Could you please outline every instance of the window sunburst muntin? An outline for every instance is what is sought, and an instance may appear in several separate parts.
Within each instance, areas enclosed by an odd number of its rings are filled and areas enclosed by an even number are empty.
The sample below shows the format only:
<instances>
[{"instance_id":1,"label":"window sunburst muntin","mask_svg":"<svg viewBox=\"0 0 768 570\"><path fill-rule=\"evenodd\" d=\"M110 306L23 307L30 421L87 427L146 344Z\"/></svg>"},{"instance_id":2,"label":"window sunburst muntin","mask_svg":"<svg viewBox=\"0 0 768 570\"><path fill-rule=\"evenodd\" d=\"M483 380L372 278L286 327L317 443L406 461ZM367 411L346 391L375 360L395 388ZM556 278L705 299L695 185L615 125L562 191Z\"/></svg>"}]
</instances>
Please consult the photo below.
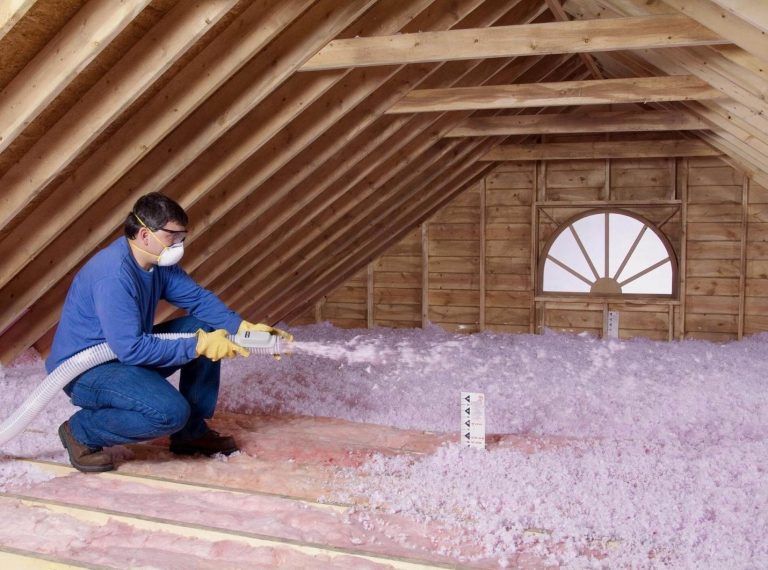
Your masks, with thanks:
<instances>
[{"instance_id":1,"label":"window sunburst muntin","mask_svg":"<svg viewBox=\"0 0 768 570\"><path fill-rule=\"evenodd\" d=\"M674 295L674 261L671 247L648 222L638 217L618 212L596 212L580 217L561 228L545 252L542 276L542 293L567 293L609 295Z\"/></svg>"}]
</instances>

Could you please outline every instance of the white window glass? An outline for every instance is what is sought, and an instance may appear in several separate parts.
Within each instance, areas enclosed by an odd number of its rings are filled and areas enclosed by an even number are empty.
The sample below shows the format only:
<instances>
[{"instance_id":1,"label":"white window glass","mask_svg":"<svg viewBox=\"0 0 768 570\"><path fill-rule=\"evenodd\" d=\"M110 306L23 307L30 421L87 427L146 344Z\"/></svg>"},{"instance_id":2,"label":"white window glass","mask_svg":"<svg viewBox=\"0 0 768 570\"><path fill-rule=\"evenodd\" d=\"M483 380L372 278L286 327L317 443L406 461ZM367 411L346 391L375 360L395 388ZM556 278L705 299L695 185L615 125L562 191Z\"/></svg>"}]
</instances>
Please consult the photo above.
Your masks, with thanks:
<instances>
[{"instance_id":1,"label":"white window glass","mask_svg":"<svg viewBox=\"0 0 768 570\"><path fill-rule=\"evenodd\" d=\"M664 245L654 232L648 229L644 233L638 245L630 257L624 269L618 277L620 283L630 278L664 259L668 258L668 254Z\"/></svg>"},{"instance_id":2,"label":"white window glass","mask_svg":"<svg viewBox=\"0 0 768 570\"><path fill-rule=\"evenodd\" d=\"M544 275L543 280L544 286L544 290L548 292L571 292L588 293L590 290L590 285L575 276L550 260L547 260L544 267Z\"/></svg>"},{"instance_id":3,"label":"white window glass","mask_svg":"<svg viewBox=\"0 0 768 570\"><path fill-rule=\"evenodd\" d=\"M599 277L603 277L605 273L604 267L605 253L605 214L597 214L582 218L574 223L573 226L585 248ZM594 272L589 275L594 278Z\"/></svg>"},{"instance_id":4,"label":"white window glass","mask_svg":"<svg viewBox=\"0 0 768 570\"><path fill-rule=\"evenodd\" d=\"M622 292L632 294L672 294L672 278L673 278L671 261L667 261L661 266L653 270L622 286Z\"/></svg>"},{"instance_id":5,"label":"white window glass","mask_svg":"<svg viewBox=\"0 0 768 570\"><path fill-rule=\"evenodd\" d=\"M649 225L634 217L618 213L608 213L601 212L585 216L560 229L544 258L542 289L544 292L618 294L662 294L671 295L673 291L673 267L667 245ZM606 241L607 243L608 271L606 276ZM606 222L608 226L608 234L606 238ZM582 244L580 248L576 235Z\"/></svg>"},{"instance_id":6,"label":"white window glass","mask_svg":"<svg viewBox=\"0 0 768 570\"><path fill-rule=\"evenodd\" d=\"M609 238L609 277L616 277L616 274L635 240L644 226L640 221L631 217L612 213L609 216L609 227L610 231Z\"/></svg>"},{"instance_id":7,"label":"white window glass","mask_svg":"<svg viewBox=\"0 0 768 570\"><path fill-rule=\"evenodd\" d=\"M552 245L549 252L549 256L556 259L584 277L592 281L594 276L571 230L566 228Z\"/></svg>"}]
</instances>

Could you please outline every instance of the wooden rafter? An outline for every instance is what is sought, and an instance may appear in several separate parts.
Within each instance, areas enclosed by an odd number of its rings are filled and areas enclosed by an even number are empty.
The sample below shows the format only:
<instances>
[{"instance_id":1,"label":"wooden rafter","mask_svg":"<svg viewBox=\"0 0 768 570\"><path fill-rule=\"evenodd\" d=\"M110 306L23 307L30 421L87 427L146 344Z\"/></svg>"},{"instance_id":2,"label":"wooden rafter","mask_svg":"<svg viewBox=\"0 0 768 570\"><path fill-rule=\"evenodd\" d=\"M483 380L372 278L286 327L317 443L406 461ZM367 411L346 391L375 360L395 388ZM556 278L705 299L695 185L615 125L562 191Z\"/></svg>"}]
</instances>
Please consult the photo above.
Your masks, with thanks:
<instances>
[{"instance_id":1,"label":"wooden rafter","mask_svg":"<svg viewBox=\"0 0 768 570\"><path fill-rule=\"evenodd\" d=\"M614 158L631 158L716 156L723 154L702 141L690 140L655 140L651 141L613 141L566 143L555 143L508 145L496 147L479 160L487 161L554 160L584 160Z\"/></svg>"},{"instance_id":2,"label":"wooden rafter","mask_svg":"<svg viewBox=\"0 0 768 570\"><path fill-rule=\"evenodd\" d=\"M355 273L350 269L369 260L373 260L385 252L388 248L402 240L411 230L402 225L400 230L395 230L370 249L365 251L365 257L358 256L348 261L348 266L340 270L323 284L323 289L332 290L342 284ZM488 167L484 168L476 167L452 186L447 185L439 188L439 197L434 202L442 207L465 190L472 186L494 167ZM305 310L305 304L317 295L313 293L306 299L294 298L290 304L280 312L278 319L289 322ZM422 213L418 219L412 222L411 227L422 224L436 211L430 209L427 213Z\"/></svg>"},{"instance_id":3,"label":"wooden rafter","mask_svg":"<svg viewBox=\"0 0 768 570\"><path fill-rule=\"evenodd\" d=\"M4 226L43 191L79 154L143 93L207 31L235 4L237 0L225 0L214 3L180 3L173 9L83 96L0 180L3 191L0 195L0 227ZM140 66L136 65L137 60L144 63Z\"/></svg>"},{"instance_id":4,"label":"wooden rafter","mask_svg":"<svg viewBox=\"0 0 768 570\"><path fill-rule=\"evenodd\" d=\"M81 8L56 36L13 80L0 94L0 153L9 146L14 140L73 79L149 4L151 0L132 0L118 3L92 2Z\"/></svg>"},{"instance_id":5,"label":"wooden rafter","mask_svg":"<svg viewBox=\"0 0 768 570\"><path fill-rule=\"evenodd\" d=\"M316 268L337 260L339 248L343 251L363 247L356 239L362 233L369 234L374 224L392 223L394 213L399 212L411 205L430 199L429 193L423 193L415 183L408 181L412 171L406 170L399 177L399 182L389 182L384 178L373 184L365 184L363 188L369 187L365 202L355 201L347 204L345 209L348 213L340 218L326 218L321 227L328 228L321 244L316 240L309 244L304 244L304 249L294 261L289 258L288 264L295 267L294 271L302 274L303 278L309 279ZM272 283L249 284L250 291L240 291L239 296L231 298L235 304L258 298L264 307L271 306L271 293L276 295L289 284L281 281ZM429 150L423 158L411 158L412 150L403 155L410 158L405 164L417 164L432 168L426 176L435 179L445 176L446 168L445 163L435 163L429 153L434 151ZM467 159L461 158L473 147L481 143L473 142L468 146L454 147L455 151L445 146L442 151L457 153L451 162L446 158L445 162L452 163L455 168L460 160L465 160L464 167L472 166L482 154L477 151ZM259 267L259 271L267 271L268 265ZM270 313L272 317L279 318L277 313ZM392 167L385 167L383 172L388 172ZM478 168L485 168L482 164Z\"/></svg>"},{"instance_id":6,"label":"wooden rafter","mask_svg":"<svg viewBox=\"0 0 768 570\"><path fill-rule=\"evenodd\" d=\"M358 267L369 259L374 259L386 251L388 247L396 243L415 227L424 222L440 208L491 171L495 166L476 162L469 159L463 164L455 164L455 171L450 178L442 183L437 183L422 193L405 208L401 208L400 215L389 219L389 223L381 225L376 232L370 232L364 243L359 243L356 251L345 256L340 256L338 261L312 277L306 286L310 291L312 286L331 289L345 281L352 267ZM300 294L286 295L280 303L266 308L273 319L280 320L290 319L295 312L300 312L303 301ZM493 142L485 142L476 151L481 154ZM250 311L259 311L261 307L251 306Z\"/></svg>"},{"instance_id":7,"label":"wooden rafter","mask_svg":"<svg viewBox=\"0 0 768 570\"><path fill-rule=\"evenodd\" d=\"M0 39L2 39L25 14L34 4L36 0L4 0L0 5Z\"/></svg>"},{"instance_id":8,"label":"wooden rafter","mask_svg":"<svg viewBox=\"0 0 768 570\"><path fill-rule=\"evenodd\" d=\"M664 0L665 3L717 33L756 57L768 63L768 54L766 50L768 43L765 30L743 19L740 14L722 8L710 0ZM761 0L751 0L753 17L762 16L761 23L766 24L766 4Z\"/></svg>"},{"instance_id":9,"label":"wooden rafter","mask_svg":"<svg viewBox=\"0 0 768 570\"><path fill-rule=\"evenodd\" d=\"M746 173L759 183L768 186L768 145L760 138L762 134L754 128L753 124L732 115L725 109L711 102L687 102L683 104L691 111L699 115L711 125L712 133L704 131L698 133L699 137L724 153L723 160ZM641 72L649 68L647 63L641 65L639 59L631 59L621 56L621 63ZM611 54L611 60L606 60L606 65L614 66L613 58L618 57Z\"/></svg>"},{"instance_id":10,"label":"wooden rafter","mask_svg":"<svg viewBox=\"0 0 768 570\"><path fill-rule=\"evenodd\" d=\"M449 137L571 133L639 132L652 131L706 130L710 128L709 124L693 113L677 111L632 111L582 112L567 114L523 115L491 117L475 117L466 119L445 135Z\"/></svg>"},{"instance_id":11,"label":"wooden rafter","mask_svg":"<svg viewBox=\"0 0 768 570\"><path fill-rule=\"evenodd\" d=\"M694 76L665 76L648 78L572 81L566 82L506 85L444 89L414 90L390 109L389 114L403 113L533 107L667 101L704 100L721 97L721 93Z\"/></svg>"},{"instance_id":12,"label":"wooden rafter","mask_svg":"<svg viewBox=\"0 0 768 570\"><path fill-rule=\"evenodd\" d=\"M291 194L284 195L271 211L265 211L262 203L254 204L258 217L247 215L251 228L240 226L240 234L231 236L240 247L242 263L236 260L237 270L228 270L225 281L217 280L210 285L218 290L222 290L245 274L280 242L268 238L272 232L284 239L287 233L280 230L281 225L296 233L313 215L332 205L331 197L320 198L321 193L337 196L364 182L363 189L349 193L357 198L374 187L374 181L363 182L380 162L391 156L430 125L436 118L412 121L408 126L399 118L385 117L379 125L374 125L366 132L355 129L359 136L355 140L344 134L344 129L334 129L328 133L327 140L318 140L317 147L323 153L308 160L300 156L296 162L296 168L290 168L276 180L265 183L265 192L286 187L284 183L290 183ZM412 78L409 83L417 78L433 85L462 81L465 74L478 67L488 78L491 68L498 69L505 62L489 62L486 67L474 62L456 62L448 66L430 64L435 71L430 73L430 67L408 66L399 75ZM204 281L222 273L227 267L216 266L211 260L200 267L199 275ZM375 114L381 115L391 102L393 94L399 97L405 93L397 83L395 88L382 88L381 93L390 103L380 105ZM509 6L492 5L483 11L488 22L492 22L505 13ZM339 142L344 143L347 150L330 161L326 148L340 149ZM304 172L304 177L315 169L310 186L298 184L306 178L293 176L297 169ZM391 165L382 170L390 176L395 172ZM542 10L536 9L527 17L536 17ZM266 240L267 245L253 248L261 240ZM290 221L290 216L297 216L296 221ZM249 236L252 240L242 240L243 236ZM477 21L477 11L471 15ZM356 161L365 156L362 164ZM398 128L403 132L396 135ZM381 144L381 150L375 150Z\"/></svg>"},{"instance_id":13,"label":"wooden rafter","mask_svg":"<svg viewBox=\"0 0 768 570\"><path fill-rule=\"evenodd\" d=\"M593 79L605 79L595 60L589 53L580 53L579 56L591 73ZM562 7L560 0L546 0L547 6L558 21L570 21L569 17Z\"/></svg>"},{"instance_id":14,"label":"wooden rafter","mask_svg":"<svg viewBox=\"0 0 768 570\"><path fill-rule=\"evenodd\" d=\"M732 14L754 26L765 33L768 33L768 4L753 0L714 0L715 3Z\"/></svg>"},{"instance_id":15,"label":"wooden rafter","mask_svg":"<svg viewBox=\"0 0 768 570\"><path fill-rule=\"evenodd\" d=\"M762 130L760 119L749 114L747 110L732 101L727 106L719 101L689 101L681 104L709 123L711 128L717 137L737 140L741 146L740 155L745 153L754 157L753 162L765 165L768 170L768 141L765 134ZM622 67L621 73L628 71L639 74L650 73L655 74L659 73L659 69L650 64L647 60L625 54L613 53L604 57L606 65L613 67L618 63ZM659 65L668 65L667 69L673 71L683 69L675 66L673 62L659 61Z\"/></svg>"},{"instance_id":16,"label":"wooden rafter","mask_svg":"<svg viewBox=\"0 0 768 570\"><path fill-rule=\"evenodd\" d=\"M30 323L15 332L18 337L19 343L14 342L13 346L19 347L23 345L24 339L28 342L30 338L33 341L41 335L47 330L46 326L49 327L55 323L55 315L50 315L44 312L42 315L37 315L41 318L30 320L34 323L30 328ZM49 294L35 302L35 306L51 306L51 304L55 305L55 299L58 298L60 303L66 291L67 284L63 282L59 282L54 290L53 288ZM124 214L124 206L115 205L110 209L115 210L113 217L116 220L106 222L112 227L116 227ZM253 191L252 187L245 190L245 195L250 195L252 199L256 200L253 204L257 203L261 196L260 194L251 195ZM5 349L4 345L0 351L0 358L6 359L12 348ZM271 54L267 53L266 55L261 55L262 59L272 62L274 58ZM441 17L442 18L446 11L443 9L437 9L437 6L435 14L439 15L438 22ZM236 217L242 215L244 210L241 206L232 214ZM316 18L311 24L311 28L316 33L318 29ZM202 215L195 218L201 225L206 221ZM307 18L307 27L304 34L308 33L311 18ZM322 5L316 8L321 11L325 9ZM217 225L218 231L225 226L223 225ZM471 4L467 3L468 11L471 10ZM270 67L270 73L274 73L274 68ZM439 4L449 3L440 1ZM94 211L94 216L96 216L98 212ZM478 5L482 0L477 0ZM103 217L103 213L100 213L99 216ZM279 45L275 47L279 50ZM212 232L214 235L218 232ZM95 247L95 245L91 245L90 247ZM123 212L119 211L123 208ZM219 257L220 261L223 258ZM29 297L33 299L36 297ZM381 110L382 114L384 109ZM279 54L281 52L275 52ZM94 243L98 244L98 241ZM408 8L410 9L411 4Z\"/></svg>"},{"instance_id":17,"label":"wooden rafter","mask_svg":"<svg viewBox=\"0 0 768 570\"><path fill-rule=\"evenodd\" d=\"M391 36L334 40L300 68L305 71L354 67L468 59L590 52L616 50L660 48L678 46L723 44L729 42L686 16L671 15L605 20L560 22L457 30L446 32L424 32Z\"/></svg>"},{"instance_id":18,"label":"wooden rafter","mask_svg":"<svg viewBox=\"0 0 768 570\"><path fill-rule=\"evenodd\" d=\"M747 53L734 45L725 50L721 48L681 49L666 50L663 54L646 51L639 54L642 59L617 52L601 55L603 59L617 59L633 73L656 73L660 70L667 73L692 73L721 91L727 97L717 100L684 103L690 108L717 127L718 131L712 135L701 134L712 145L726 152L739 161L741 167L763 180L768 169L768 160L759 156L760 149L768 147L768 120L764 115L763 95L768 89L768 82L763 76L763 66L756 66ZM609 16L624 15L634 16L660 12L673 9L664 5L647 3L640 0L603 0Z\"/></svg>"},{"instance_id":19,"label":"wooden rafter","mask_svg":"<svg viewBox=\"0 0 768 570\"><path fill-rule=\"evenodd\" d=\"M321 226L312 233L313 239L309 235L304 237L297 235L292 239L290 253L308 249L313 253L349 233L349 225L359 222L368 209L360 207L355 208L351 202L346 205L342 217L326 214ZM412 167L390 184L394 191L402 191L409 185L418 187L418 180L430 177L429 169L433 169L441 162L455 157L450 154L454 152L461 153L455 141L454 143L438 144L422 153L414 152L414 159L408 160L406 164ZM222 292L234 306L244 306L250 308L252 295L249 291L251 283L244 287L240 284L234 284L233 288ZM303 274L302 267L310 266L319 259L324 259L323 266L337 258L324 258L320 256L307 256L303 253L303 263L292 257L282 257L292 260L289 264L294 272ZM276 299L285 294L284 284L271 283L262 286L264 298L269 300L273 293ZM263 272L262 266L272 267L275 263L281 261L273 258L266 258L258 268ZM229 296L234 291L235 295ZM414 160L417 156L420 160Z\"/></svg>"},{"instance_id":20,"label":"wooden rafter","mask_svg":"<svg viewBox=\"0 0 768 570\"><path fill-rule=\"evenodd\" d=\"M319 15L327 13L330 7L338 3L334 0L325 0L321 2L265 3L276 7L272 20L264 19L265 7L255 4L246 13L251 19L250 27L254 34L251 44L244 46L243 24L237 21L230 27L241 40L235 42L221 33L208 48L224 50L225 58L233 58L234 69L215 66L215 72L189 66L176 77L181 81L173 84L190 103L200 104L200 95L190 94L189 85L183 82L186 78L190 83L201 80L207 89L216 90L227 75L238 69L256 52L263 49L267 42L301 13L300 21L305 31L311 28L314 34L303 34L304 42L298 42L289 37L285 38L291 49L281 49L279 41L270 43L270 48L281 50L280 65L275 66L275 57L267 49L245 67L243 77L248 76L249 66L263 66L263 71L268 77L263 83L253 80L261 74L250 75L250 84L257 83L261 99L250 99L253 106L292 73L303 60L290 50L303 49L305 58L317 51L317 46L327 42L328 36L333 37L369 6L374 0L362 0L344 3L343 7L333 12L333 18L320 19ZM25 269L6 289L19 292L13 296L15 301L0 308L0 322L11 322L16 314L64 277L68 271L82 261L84 256L118 228L135 197L136 181L129 176L120 180L120 184L125 186L124 190L107 192L104 196L91 196L87 204L67 204L63 212L60 203L58 215L55 211L49 214L48 220L57 219L59 225L68 219L67 215L81 214L76 208L85 208L99 198L97 206L88 213L92 221L69 229L75 232L87 232L77 242L90 242L87 248L71 248L66 245L72 237L60 238L60 248L50 247L25 268L26 260L16 258L20 252L11 253L12 259L0 264L3 271L11 269ZM24 247L43 247L42 236L39 236ZM152 170L145 170L142 177L158 178L161 174ZM119 147L126 152L137 153L143 150L128 145ZM44 278L47 286L29 289L29 281L39 283ZM164 120L178 121L178 117L169 113L161 115ZM132 128L156 128L156 125L130 124ZM207 127L220 128L225 125L204 121ZM194 72L197 77L179 78L186 71ZM137 121L151 105L142 108L135 117ZM57 230L56 224L51 224L43 234ZM98 150L105 152L112 147L107 143ZM231 80L226 86L231 89L238 89ZM247 52L232 50L233 43ZM216 96L223 97L229 94L219 90ZM167 107L167 101L158 101L161 107ZM167 158L167 148L158 147ZM85 179L91 184L96 184L98 180ZM313 4L309 11L303 12L308 4ZM237 97L245 97L239 90ZM0 249L9 244L2 242ZM164 91L157 96L162 99ZM287 6L293 10L286 12ZM114 161L109 166L116 167ZM142 166L148 165L146 159ZM95 226L99 231L92 231Z\"/></svg>"},{"instance_id":21,"label":"wooden rafter","mask_svg":"<svg viewBox=\"0 0 768 570\"><path fill-rule=\"evenodd\" d=\"M324 250L313 255L309 268L299 272L303 279L313 279L313 273L341 256L340 252L359 250L355 255L365 255L369 248L404 228L408 231L415 226L405 226L412 222L401 221L401 214L421 205L426 208L435 201L439 201L443 194L434 194L413 184L407 184L396 194L390 197L377 195L363 204L355 206L355 213L344 217L351 220L343 222L347 227L343 233L333 232L340 236L335 245L323 243ZM249 300L258 297L254 305L259 310L271 310L264 318L276 319L285 318L281 309L272 310L273 304L286 295L280 290L291 283L284 283L273 288L262 297L263 289L271 284L263 284L260 291L256 289L244 298ZM473 167L482 153L476 150L461 164L463 153L452 161L450 169L440 164L432 173L433 180L445 178L445 173ZM368 236L383 223L389 227L380 234L374 234L372 242L360 243L360 236L364 235ZM306 284L306 288L327 286L326 282L322 280ZM477 169L487 168L482 163L477 163ZM499 139L491 139L488 144L496 144ZM308 252L304 251L301 258L306 258ZM307 290L299 288L298 283L295 291ZM346 260L350 263L359 262ZM481 144L475 141L474 145Z\"/></svg>"},{"instance_id":22,"label":"wooden rafter","mask_svg":"<svg viewBox=\"0 0 768 570\"><path fill-rule=\"evenodd\" d=\"M463 162L455 163L451 175L445 183L438 171L432 179L432 188L425 188L404 208L399 208L397 216L376 215L377 221L365 234L357 234L358 239L343 249L333 248L337 252L328 262L316 265L294 283L281 289L279 293L255 303L250 302L242 308L246 314L256 311L264 314L267 320L282 320L301 299L301 290L310 290L314 287L326 287L329 280L335 281L336 275L345 271L347 267L359 267L367 259L373 257L372 253L378 246L387 241L395 234L405 235L420 223L414 219L415 213L424 208L424 201L435 194L435 188L441 188L446 195L457 188L465 188L479 179L479 174L491 169L476 163L470 150ZM477 155L484 152L494 143L486 141L468 143Z\"/></svg>"},{"instance_id":23,"label":"wooden rafter","mask_svg":"<svg viewBox=\"0 0 768 570\"><path fill-rule=\"evenodd\" d=\"M223 222L226 229L207 240L207 252L215 251L244 237L242 232L267 209L283 197L284 182L280 179L272 180L256 196L252 192L272 177L284 172L294 181L299 172L324 163L350 136L347 122L353 124L356 131L363 131L389 106L428 74L426 69L418 69L408 73L397 73L397 69L387 68L370 72L352 73L310 107L305 97L298 100L297 107L304 111L300 117L285 112L286 103L290 104L294 92L306 93L307 76L298 76L275 94L275 103L283 106L282 113L278 113L279 108L262 110L263 104L251 120L243 124L240 132L233 132L233 142L223 148L220 156L206 157L199 169L194 166L166 189L173 195L192 197L200 186L205 195L198 204L192 199L190 214L194 216L203 210L209 223ZM324 159L298 162L297 167L282 171L300 152L315 145L323 150ZM400 27L407 23L399 12L382 21L377 20L377 27ZM190 258L188 268L193 271L205 260L201 256ZM383 83L391 86L383 97L376 96ZM273 132L263 133L262 128L279 120ZM261 151L258 137L267 143ZM223 170L226 176L215 177L218 170ZM422 7L432 2L421 0ZM410 8L419 7L414 2Z\"/></svg>"},{"instance_id":24,"label":"wooden rafter","mask_svg":"<svg viewBox=\"0 0 768 570\"><path fill-rule=\"evenodd\" d=\"M430 126L430 139L415 146L406 147L395 156L395 160L383 164L370 177L366 177L340 206L330 202L324 206L317 204L315 208L297 216L293 245L289 249L280 241L276 245L283 261L292 252L296 254L301 251L300 258L290 264L299 263L302 258L311 264L322 263L333 258L323 254L309 255L308 247L313 252L333 236L343 240L350 240L355 234L350 225L359 231L369 226L365 215L377 215L381 203L392 203L395 212L400 201L407 201L411 193L417 193L415 183L408 181L422 169L435 166L442 157L446 157L432 175L437 176L445 172L445 163L450 163L449 154L459 152L460 147L433 145L441 130L453 123L457 118L442 120L443 127ZM323 219L315 226L326 230L322 244L315 239L307 239L306 232L314 229L315 225L302 232L303 217L319 217ZM262 293L266 287L281 286L276 283L250 283L246 285L253 290L240 297L232 297L232 302L237 303ZM261 265L256 266L256 272L268 271L275 258L270 258L260 252ZM329 217L324 213L331 205L338 213ZM460 159L457 154L452 156L454 162ZM384 144L383 148L388 149L392 145ZM393 174L398 174L397 178L392 178ZM254 269L250 263L246 267ZM226 296L228 291L221 289ZM392 143L397 148L397 141ZM235 283L228 279L229 284Z\"/></svg>"},{"instance_id":25,"label":"wooden rafter","mask_svg":"<svg viewBox=\"0 0 768 570\"><path fill-rule=\"evenodd\" d=\"M220 214L209 214L209 218L222 220L223 231L214 231L204 238L208 246L205 251L209 254L225 246L235 246L242 261L235 260L236 270L217 262L217 257L197 256L192 258L188 266L204 284L216 283L217 289L227 287L213 280L226 271L229 283L246 273L255 261L250 249L274 232L280 232L280 227L287 223L293 229L297 224L288 222L289 217L308 205L321 192L331 187L337 192L345 190L350 183L338 178L369 153L378 158L384 154L374 152L375 147L402 128L406 121L387 118L388 125L374 125L374 120L381 116L387 108L420 81L433 81L442 74L433 72L440 66L412 66L401 70L383 86L381 74L367 73L355 80L361 85L379 89L341 124L325 103L318 102L317 125L326 131L322 136L312 135L314 123L306 119L296 126L285 129L270 144L269 154L248 162L237 177L244 189L239 189L227 183L211 193L211 198L223 191L225 203L230 195L247 195L240 208L231 207ZM476 6L468 2L463 4L461 12L441 13L441 17L433 21L432 25L454 25L458 18L467 16ZM455 69L442 71L446 78L460 79L462 75ZM486 16L492 20L508 10L495 7ZM308 134L313 142L305 151L301 142ZM269 249L275 241L269 240L269 245L255 248L260 254ZM206 211L213 213L220 209L212 200ZM288 156L273 166L274 157ZM412 137L420 131L414 128L407 131ZM347 97L348 88L343 86L341 97ZM253 190L263 184L263 190L254 195ZM388 151L398 148L397 144L386 146ZM406 140L402 135L396 139L400 144ZM413 26L424 26L422 22L414 21ZM324 208L319 204L314 204L315 208ZM346 146L347 152L339 153ZM468 69L477 65L474 61Z\"/></svg>"}]
</instances>

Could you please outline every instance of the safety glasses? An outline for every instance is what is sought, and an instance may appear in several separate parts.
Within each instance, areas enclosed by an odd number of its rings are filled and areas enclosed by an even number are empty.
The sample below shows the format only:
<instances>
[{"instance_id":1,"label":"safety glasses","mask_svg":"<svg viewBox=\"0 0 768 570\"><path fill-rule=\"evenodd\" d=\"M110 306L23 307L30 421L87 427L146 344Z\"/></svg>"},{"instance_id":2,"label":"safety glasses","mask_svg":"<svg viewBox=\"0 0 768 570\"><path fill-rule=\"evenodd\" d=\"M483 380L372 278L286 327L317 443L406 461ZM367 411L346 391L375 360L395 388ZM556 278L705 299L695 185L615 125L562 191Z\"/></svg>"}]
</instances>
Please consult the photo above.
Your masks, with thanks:
<instances>
[{"instance_id":1,"label":"safety glasses","mask_svg":"<svg viewBox=\"0 0 768 570\"><path fill-rule=\"evenodd\" d=\"M183 243L187 236L187 230L172 230L165 228L159 228L155 231L163 231L171 235L173 245L174 244Z\"/></svg>"}]
</instances>

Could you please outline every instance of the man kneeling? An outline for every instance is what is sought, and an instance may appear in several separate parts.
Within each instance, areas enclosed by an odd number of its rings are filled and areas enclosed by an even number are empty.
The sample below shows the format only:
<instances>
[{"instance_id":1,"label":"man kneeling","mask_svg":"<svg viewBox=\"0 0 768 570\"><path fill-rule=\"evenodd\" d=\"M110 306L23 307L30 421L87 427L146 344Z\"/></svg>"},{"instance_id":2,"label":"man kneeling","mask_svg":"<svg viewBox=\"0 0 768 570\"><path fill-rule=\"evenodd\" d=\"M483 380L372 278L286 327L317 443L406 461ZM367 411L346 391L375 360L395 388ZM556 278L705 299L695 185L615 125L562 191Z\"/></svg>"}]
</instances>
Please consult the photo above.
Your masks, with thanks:
<instances>
[{"instance_id":1,"label":"man kneeling","mask_svg":"<svg viewBox=\"0 0 768 570\"><path fill-rule=\"evenodd\" d=\"M292 335L266 325L247 322L209 291L197 284L178 264L183 254L188 222L187 214L179 204L157 192L140 197L124 223L124 235L94 255L76 275L67 295L46 367L49 373L65 360L84 349L106 341L118 359L94 367L72 380L64 389L74 405L82 408L59 427L59 435L74 467L87 473L114 470L112 459L102 448L114 445L139 442L170 434L170 451L179 454L230 454L239 450L234 439L211 430L204 420L212 417L217 402L220 376L220 359L249 355L247 350L229 341L228 333L249 331L267 331L290 339ZM156 308L161 299L188 311L189 315L153 326ZM192 337L173 340L159 339L151 333L195 333ZM181 372L178 391L165 379L177 370Z\"/></svg>"}]
</instances>

